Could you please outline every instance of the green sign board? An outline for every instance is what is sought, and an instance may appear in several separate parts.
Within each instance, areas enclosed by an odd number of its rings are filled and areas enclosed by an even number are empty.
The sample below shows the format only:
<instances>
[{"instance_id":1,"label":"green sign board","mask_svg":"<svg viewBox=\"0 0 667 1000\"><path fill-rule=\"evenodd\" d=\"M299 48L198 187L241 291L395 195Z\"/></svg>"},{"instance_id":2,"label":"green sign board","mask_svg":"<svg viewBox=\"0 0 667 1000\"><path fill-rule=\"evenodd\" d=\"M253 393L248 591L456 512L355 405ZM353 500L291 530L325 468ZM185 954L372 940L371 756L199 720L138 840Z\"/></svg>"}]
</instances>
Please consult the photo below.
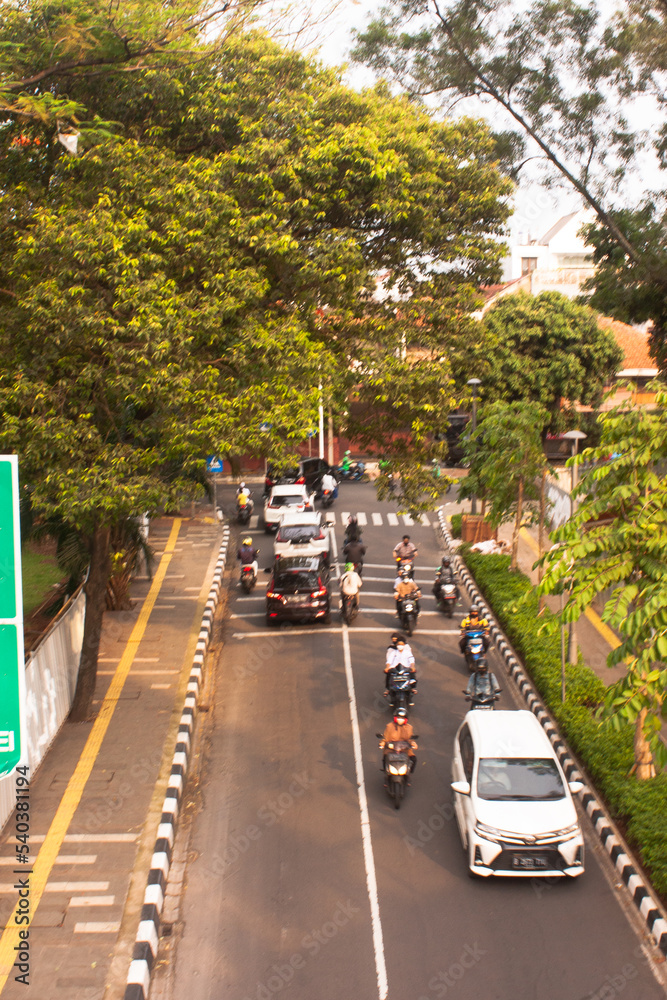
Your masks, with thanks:
<instances>
[{"instance_id":1,"label":"green sign board","mask_svg":"<svg viewBox=\"0 0 667 1000\"><path fill-rule=\"evenodd\" d=\"M18 460L16 456L0 456L0 776L11 773L25 756L25 669L24 656L18 481Z\"/></svg>"}]
</instances>

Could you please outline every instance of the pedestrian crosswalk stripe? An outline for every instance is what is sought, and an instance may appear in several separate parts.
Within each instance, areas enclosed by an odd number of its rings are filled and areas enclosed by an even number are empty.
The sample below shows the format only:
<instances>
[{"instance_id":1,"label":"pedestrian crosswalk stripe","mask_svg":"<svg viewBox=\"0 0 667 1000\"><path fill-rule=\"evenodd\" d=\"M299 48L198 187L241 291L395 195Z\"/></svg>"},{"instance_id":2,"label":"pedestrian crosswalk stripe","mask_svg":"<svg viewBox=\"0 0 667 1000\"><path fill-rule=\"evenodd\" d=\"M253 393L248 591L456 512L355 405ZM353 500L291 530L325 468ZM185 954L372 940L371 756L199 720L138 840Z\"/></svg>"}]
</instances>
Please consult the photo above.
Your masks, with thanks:
<instances>
[{"instance_id":1,"label":"pedestrian crosswalk stripe","mask_svg":"<svg viewBox=\"0 0 667 1000\"><path fill-rule=\"evenodd\" d=\"M374 511L371 515L373 525L377 526L381 526L383 522L382 521L382 515Z\"/></svg>"},{"instance_id":2,"label":"pedestrian crosswalk stripe","mask_svg":"<svg viewBox=\"0 0 667 1000\"><path fill-rule=\"evenodd\" d=\"M358 512L357 518L359 525L363 526L367 526L367 517L365 512Z\"/></svg>"},{"instance_id":3,"label":"pedestrian crosswalk stripe","mask_svg":"<svg viewBox=\"0 0 667 1000\"><path fill-rule=\"evenodd\" d=\"M347 524L346 523L350 515L348 511L341 511L340 518L341 516L341 525Z\"/></svg>"},{"instance_id":4,"label":"pedestrian crosswalk stripe","mask_svg":"<svg viewBox=\"0 0 667 1000\"><path fill-rule=\"evenodd\" d=\"M426 514L422 514L419 519L419 523L423 526L428 527L430 526L430 522Z\"/></svg>"},{"instance_id":5,"label":"pedestrian crosswalk stripe","mask_svg":"<svg viewBox=\"0 0 667 1000\"><path fill-rule=\"evenodd\" d=\"M413 519L408 515L406 514L407 515L403 515L405 526L412 526L414 523Z\"/></svg>"},{"instance_id":6,"label":"pedestrian crosswalk stripe","mask_svg":"<svg viewBox=\"0 0 667 1000\"><path fill-rule=\"evenodd\" d=\"M397 515L388 512L387 517L388 524L391 526L397 526L399 524Z\"/></svg>"},{"instance_id":7,"label":"pedestrian crosswalk stripe","mask_svg":"<svg viewBox=\"0 0 667 1000\"><path fill-rule=\"evenodd\" d=\"M431 522L426 514L420 514L415 520L406 514L400 516L390 512L385 515L388 526L397 527L403 521L406 527L415 526L432 527ZM382 513L376 511L369 514L360 510L356 515L358 522L360 526L367 526L370 522L373 526L380 527L384 522ZM335 527L338 522L336 513L332 511L323 511L323 519L330 527ZM248 526L244 530L250 532L259 530L260 515L253 515L250 519ZM346 527L350 512L342 510L339 514L341 528Z\"/></svg>"},{"instance_id":8,"label":"pedestrian crosswalk stripe","mask_svg":"<svg viewBox=\"0 0 667 1000\"><path fill-rule=\"evenodd\" d=\"M325 517L326 523L332 527L336 525L336 516L334 512L327 512Z\"/></svg>"}]
</instances>

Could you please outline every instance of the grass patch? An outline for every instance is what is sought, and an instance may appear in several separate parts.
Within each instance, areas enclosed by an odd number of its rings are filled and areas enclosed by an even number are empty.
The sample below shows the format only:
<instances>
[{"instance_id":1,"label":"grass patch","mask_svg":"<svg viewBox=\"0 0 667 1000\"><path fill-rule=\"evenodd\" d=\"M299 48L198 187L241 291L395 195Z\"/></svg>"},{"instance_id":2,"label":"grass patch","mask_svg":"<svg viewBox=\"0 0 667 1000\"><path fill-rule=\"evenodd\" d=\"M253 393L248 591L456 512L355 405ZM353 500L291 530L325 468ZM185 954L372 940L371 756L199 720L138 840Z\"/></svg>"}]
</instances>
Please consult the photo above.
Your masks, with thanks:
<instances>
[{"instance_id":1,"label":"grass patch","mask_svg":"<svg viewBox=\"0 0 667 1000\"><path fill-rule=\"evenodd\" d=\"M538 597L528 578L521 573L509 571L510 556L482 555L464 545L460 552L503 630L520 656L537 689L573 750L583 763L614 818L623 826L627 840L637 851L656 890L664 899L667 894L667 774L663 773L648 781L639 781L628 773L633 763L633 728L629 725L618 732L598 722L594 714L604 695L605 685L580 658L578 664L566 665L566 703L561 702L560 628L556 618L548 609L538 619Z\"/></svg>"},{"instance_id":2,"label":"grass patch","mask_svg":"<svg viewBox=\"0 0 667 1000\"><path fill-rule=\"evenodd\" d=\"M65 574L58 566L55 556L41 549L28 543L22 548L22 582L24 613L26 618L44 601L54 584L58 583L63 579Z\"/></svg>"}]
</instances>

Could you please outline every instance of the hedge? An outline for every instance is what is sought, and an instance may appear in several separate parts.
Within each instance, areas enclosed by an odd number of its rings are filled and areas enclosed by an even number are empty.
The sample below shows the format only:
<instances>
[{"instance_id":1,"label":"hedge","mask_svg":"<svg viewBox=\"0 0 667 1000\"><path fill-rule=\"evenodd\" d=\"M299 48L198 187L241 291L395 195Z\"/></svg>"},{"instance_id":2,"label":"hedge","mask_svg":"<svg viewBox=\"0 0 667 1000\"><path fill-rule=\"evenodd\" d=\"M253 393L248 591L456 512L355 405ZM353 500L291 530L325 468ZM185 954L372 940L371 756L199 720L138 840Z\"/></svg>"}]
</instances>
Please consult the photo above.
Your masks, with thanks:
<instances>
[{"instance_id":1,"label":"hedge","mask_svg":"<svg viewBox=\"0 0 667 1000\"><path fill-rule=\"evenodd\" d=\"M595 719L594 710L602 700L605 686L598 676L580 660L576 665L566 664L566 702L561 701L561 665L560 628L555 616L547 609L538 618L538 597L528 578L521 573L509 571L510 557L505 555L481 555L464 544L460 552L503 630L520 656L538 691L554 717L568 743L584 765L611 814L622 828L628 842L638 853L654 887L664 900L667 895L667 775L663 773L648 781L639 781L629 774L633 761L633 728L629 725L619 733Z\"/></svg>"},{"instance_id":2,"label":"hedge","mask_svg":"<svg viewBox=\"0 0 667 1000\"><path fill-rule=\"evenodd\" d=\"M462 530L462 514L455 514L451 516L450 527L451 533L454 538L461 538Z\"/></svg>"}]
</instances>

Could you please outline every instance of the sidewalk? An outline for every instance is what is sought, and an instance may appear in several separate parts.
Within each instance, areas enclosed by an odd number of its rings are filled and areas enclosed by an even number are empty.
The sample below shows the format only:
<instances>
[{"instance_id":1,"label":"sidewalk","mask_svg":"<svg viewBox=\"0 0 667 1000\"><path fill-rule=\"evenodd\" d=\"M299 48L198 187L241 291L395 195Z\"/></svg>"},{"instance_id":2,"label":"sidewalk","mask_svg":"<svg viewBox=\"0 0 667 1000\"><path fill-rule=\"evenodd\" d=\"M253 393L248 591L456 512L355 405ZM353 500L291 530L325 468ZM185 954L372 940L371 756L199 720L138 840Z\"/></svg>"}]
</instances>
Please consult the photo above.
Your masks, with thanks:
<instances>
[{"instance_id":1,"label":"sidewalk","mask_svg":"<svg viewBox=\"0 0 667 1000\"><path fill-rule=\"evenodd\" d=\"M14 883L27 872L15 873L16 828L11 818L0 839L0 911L3 933L0 942L0 994L3 1000L122 1000L136 933L182 705L202 615L222 535L210 505L192 518L164 518L151 523L149 541L156 554L153 582L141 577L132 582L133 610L105 614L92 721L63 726L30 786L30 867L30 874L29 986L14 980L18 929L13 919L18 893Z\"/></svg>"}]
</instances>

